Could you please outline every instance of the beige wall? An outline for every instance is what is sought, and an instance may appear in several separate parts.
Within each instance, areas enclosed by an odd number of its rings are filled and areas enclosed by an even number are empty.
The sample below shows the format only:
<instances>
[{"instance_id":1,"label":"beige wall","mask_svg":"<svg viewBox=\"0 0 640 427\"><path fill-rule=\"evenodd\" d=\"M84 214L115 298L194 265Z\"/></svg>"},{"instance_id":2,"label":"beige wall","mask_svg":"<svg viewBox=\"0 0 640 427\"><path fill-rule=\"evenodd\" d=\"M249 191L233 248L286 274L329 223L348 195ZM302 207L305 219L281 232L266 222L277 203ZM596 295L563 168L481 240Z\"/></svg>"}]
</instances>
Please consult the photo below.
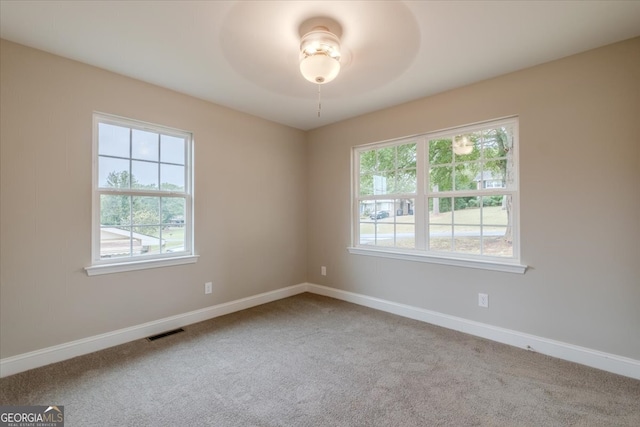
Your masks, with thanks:
<instances>
[{"instance_id":1,"label":"beige wall","mask_svg":"<svg viewBox=\"0 0 640 427\"><path fill-rule=\"evenodd\" d=\"M318 129L308 134L309 199L308 234L308 281L347 290L640 360L640 153L640 38L620 43ZM522 259L531 269L523 275L352 255L345 250L350 244L350 148L357 145L511 115L520 116L521 216ZM486 292L490 297L490 309L477 307L477 293ZM320 265L327 266L328 276L320 276Z\"/></svg>"},{"instance_id":2,"label":"beige wall","mask_svg":"<svg viewBox=\"0 0 640 427\"><path fill-rule=\"evenodd\" d=\"M0 274L0 357L7 357L135 325L306 281L306 154L305 133L180 94L2 40L0 49L1 127ZM196 264L90 277L82 269L91 262L91 127L94 110L193 131L195 142L195 191L196 251L201 257ZM204 296L204 282L214 283L214 294Z\"/></svg>"}]
</instances>

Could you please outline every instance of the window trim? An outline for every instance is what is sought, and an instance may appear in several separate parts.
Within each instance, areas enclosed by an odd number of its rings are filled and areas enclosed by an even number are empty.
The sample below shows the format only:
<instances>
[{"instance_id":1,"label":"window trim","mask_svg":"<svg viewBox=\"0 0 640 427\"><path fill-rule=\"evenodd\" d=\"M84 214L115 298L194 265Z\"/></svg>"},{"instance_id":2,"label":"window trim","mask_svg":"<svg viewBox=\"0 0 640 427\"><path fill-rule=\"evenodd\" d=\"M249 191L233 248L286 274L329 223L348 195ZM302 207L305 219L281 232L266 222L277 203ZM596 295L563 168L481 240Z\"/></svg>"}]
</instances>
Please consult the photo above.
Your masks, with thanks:
<instances>
[{"instance_id":1,"label":"window trim","mask_svg":"<svg viewBox=\"0 0 640 427\"><path fill-rule=\"evenodd\" d=\"M351 216L351 245L347 249L349 253L353 254L457 266L524 274L529 266L521 263L520 225L519 146L519 116L510 116L411 136L355 146L352 149ZM428 179L425 169L429 167L426 150L430 140L450 136L454 133L468 133L505 124L513 125L515 134L512 157L516 171L512 188L508 193L512 198L512 205L516 207L512 213L513 256L508 258L496 256L429 251L426 244L428 201L429 197L434 197L427 187ZM415 211L415 249L406 249L391 247L361 245L359 233L359 205L363 197L360 196L360 153L370 150L405 144L412 141L417 144ZM465 197L458 192L435 193L444 197ZM483 193L488 192L505 193L506 189L502 188L483 189ZM398 194L388 194L390 199L397 198Z\"/></svg>"},{"instance_id":2,"label":"window trim","mask_svg":"<svg viewBox=\"0 0 640 427\"><path fill-rule=\"evenodd\" d=\"M92 127L92 220L91 265L84 268L88 276L193 263L197 261L198 257L194 251L194 222L193 207L194 201L193 180L194 172L193 149L193 134L187 131L109 114L94 111ZM185 252L153 254L118 258L100 259L100 195L111 193L120 194L117 190L99 188L99 152L98 127L101 122L134 129L148 131L186 139L185 156L185 192L164 191L160 190L130 189L126 193L135 196L167 197L176 196L185 199Z\"/></svg>"},{"instance_id":3,"label":"window trim","mask_svg":"<svg viewBox=\"0 0 640 427\"><path fill-rule=\"evenodd\" d=\"M88 276L100 275L114 273L148 269L179 265L188 264L197 262L199 255L189 255L187 256L177 256L160 259L151 259L112 263L97 264L84 268Z\"/></svg>"},{"instance_id":4,"label":"window trim","mask_svg":"<svg viewBox=\"0 0 640 427\"><path fill-rule=\"evenodd\" d=\"M350 254L370 256L402 260L454 266L497 271L521 274L524 274L528 268L528 266L519 262L508 262L505 260L498 260L494 258L481 259L461 258L453 256L447 257L441 256L442 252L436 253L427 253L418 250L414 251L406 251L396 248L380 248L376 247L366 248L361 246L357 247L350 246L347 249Z\"/></svg>"}]
</instances>

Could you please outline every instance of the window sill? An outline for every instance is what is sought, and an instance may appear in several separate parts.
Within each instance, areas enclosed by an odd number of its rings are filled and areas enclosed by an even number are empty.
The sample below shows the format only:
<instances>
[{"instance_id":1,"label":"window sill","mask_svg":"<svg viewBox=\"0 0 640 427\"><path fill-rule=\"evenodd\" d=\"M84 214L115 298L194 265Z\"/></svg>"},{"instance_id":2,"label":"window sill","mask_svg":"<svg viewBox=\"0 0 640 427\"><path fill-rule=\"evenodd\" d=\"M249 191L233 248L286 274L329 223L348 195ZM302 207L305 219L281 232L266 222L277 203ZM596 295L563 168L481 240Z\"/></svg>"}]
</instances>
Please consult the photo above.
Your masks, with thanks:
<instances>
[{"instance_id":1,"label":"window sill","mask_svg":"<svg viewBox=\"0 0 640 427\"><path fill-rule=\"evenodd\" d=\"M381 257L411 261L423 262L447 265L470 268L498 271L521 274L525 273L528 267L517 262L512 262L496 260L479 260L463 258L446 257L410 252L406 252L397 250L365 248L359 247L349 247L348 250L351 254Z\"/></svg>"},{"instance_id":2,"label":"window sill","mask_svg":"<svg viewBox=\"0 0 640 427\"><path fill-rule=\"evenodd\" d=\"M108 274L122 272L139 270L156 268L179 265L188 264L197 262L198 255L190 255L185 256L157 259L136 261L107 264L97 264L84 268L88 276Z\"/></svg>"}]
</instances>

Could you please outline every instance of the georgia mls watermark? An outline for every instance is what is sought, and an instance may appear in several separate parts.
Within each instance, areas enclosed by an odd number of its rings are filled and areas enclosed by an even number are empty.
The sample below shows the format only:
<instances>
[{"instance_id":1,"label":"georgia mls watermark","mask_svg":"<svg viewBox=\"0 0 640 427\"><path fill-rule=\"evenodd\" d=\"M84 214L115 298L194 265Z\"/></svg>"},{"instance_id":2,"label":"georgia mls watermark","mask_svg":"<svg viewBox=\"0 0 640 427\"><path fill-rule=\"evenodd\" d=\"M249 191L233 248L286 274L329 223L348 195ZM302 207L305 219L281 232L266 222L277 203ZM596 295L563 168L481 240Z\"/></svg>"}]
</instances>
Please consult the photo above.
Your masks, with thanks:
<instances>
[{"instance_id":1,"label":"georgia mls watermark","mask_svg":"<svg viewBox=\"0 0 640 427\"><path fill-rule=\"evenodd\" d=\"M0 427L64 427L64 406L0 406Z\"/></svg>"}]
</instances>

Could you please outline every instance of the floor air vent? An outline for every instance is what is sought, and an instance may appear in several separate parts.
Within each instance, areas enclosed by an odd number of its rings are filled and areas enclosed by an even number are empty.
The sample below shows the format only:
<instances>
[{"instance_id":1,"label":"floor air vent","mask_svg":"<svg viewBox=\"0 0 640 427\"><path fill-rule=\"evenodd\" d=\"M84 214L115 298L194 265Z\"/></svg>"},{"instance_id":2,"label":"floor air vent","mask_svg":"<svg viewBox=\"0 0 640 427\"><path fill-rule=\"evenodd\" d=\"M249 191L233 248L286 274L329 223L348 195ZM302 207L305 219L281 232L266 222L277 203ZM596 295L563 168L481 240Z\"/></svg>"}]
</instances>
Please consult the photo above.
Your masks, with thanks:
<instances>
[{"instance_id":1,"label":"floor air vent","mask_svg":"<svg viewBox=\"0 0 640 427\"><path fill-rule=\"evenodd\" d=\"M155 335L145 338L149 341L153 341L169 336L182 332L184 332L183 328L173 330L169 331Z\"/></svg>"}]
</instances>

